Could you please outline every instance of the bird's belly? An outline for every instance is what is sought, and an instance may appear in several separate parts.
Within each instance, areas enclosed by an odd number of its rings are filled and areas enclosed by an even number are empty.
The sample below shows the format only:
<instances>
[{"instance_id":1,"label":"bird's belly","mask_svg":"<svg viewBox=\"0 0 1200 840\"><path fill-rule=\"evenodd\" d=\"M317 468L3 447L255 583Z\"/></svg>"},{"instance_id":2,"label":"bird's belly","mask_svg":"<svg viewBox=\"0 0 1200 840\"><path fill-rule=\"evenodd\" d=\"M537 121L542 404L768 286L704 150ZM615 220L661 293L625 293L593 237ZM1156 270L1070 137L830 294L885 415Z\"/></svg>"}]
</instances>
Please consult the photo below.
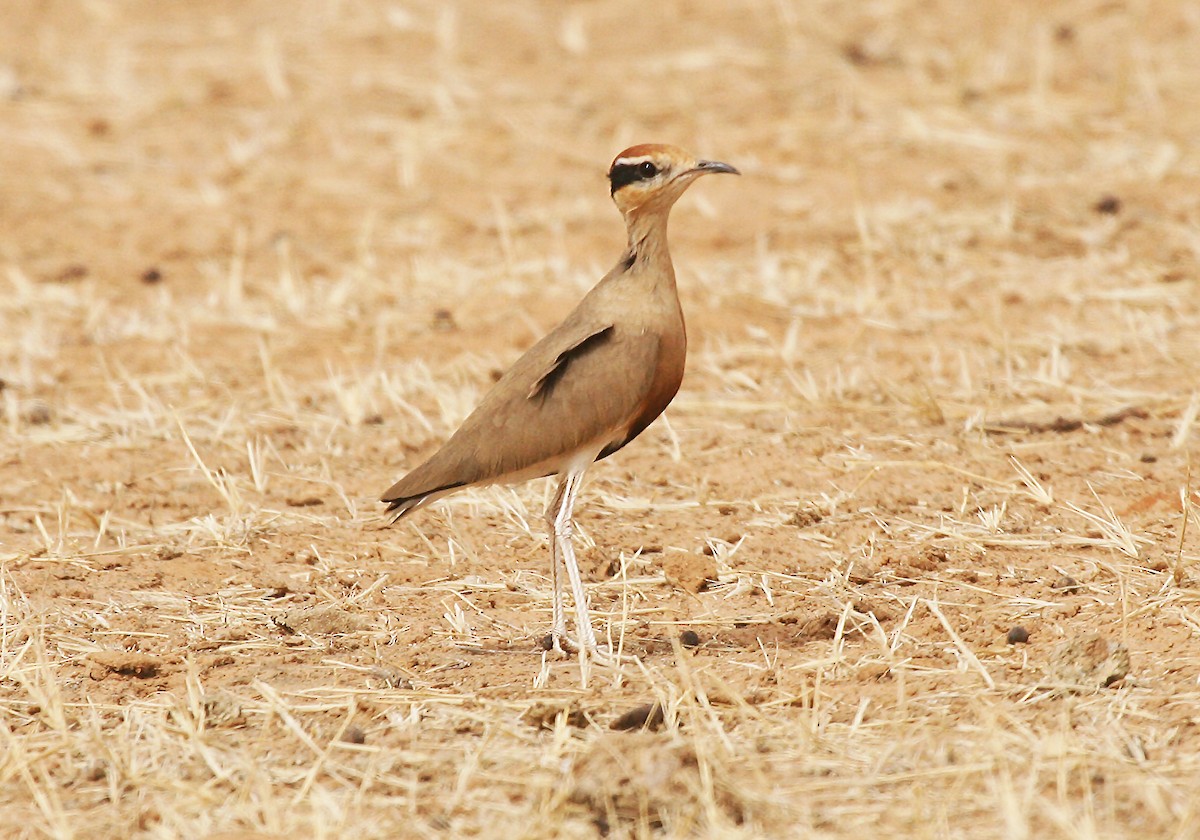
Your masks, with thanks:
<instances>
[{"instance_id":1,"label":"bird's belly","mask_svg":"<svg viewBox=\"0 0 1200 840\"><path fill-rule=\"evenodd\" d=\"M541 460L531 465L512 471L506 472L491 479L480 482L473 486L486 486L491 484L512 485L535 479L565 473L570 467L593 462L608 443L607 438L588 441L577 446L572 449Z\"/></svg>"}]
</instances>

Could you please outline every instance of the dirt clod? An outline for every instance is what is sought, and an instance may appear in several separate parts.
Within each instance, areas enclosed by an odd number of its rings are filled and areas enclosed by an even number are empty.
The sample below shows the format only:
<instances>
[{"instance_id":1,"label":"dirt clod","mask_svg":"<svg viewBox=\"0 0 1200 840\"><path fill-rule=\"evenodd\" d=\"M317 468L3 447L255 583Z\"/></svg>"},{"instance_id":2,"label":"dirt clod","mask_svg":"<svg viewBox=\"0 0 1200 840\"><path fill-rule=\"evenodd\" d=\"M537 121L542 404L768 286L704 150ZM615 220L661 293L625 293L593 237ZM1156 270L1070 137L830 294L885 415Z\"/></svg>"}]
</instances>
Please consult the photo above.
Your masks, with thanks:
<instances>
[{"instance_id":1,"label":"dirt clod","mask_svg":"<svg viewBox=\"0 0 1200 840\"><path fill-rule=\"evenodd\" d=\"M21 411L21 419L27 424L36 426L49 424L53 418L52 410L48 404L40 400L33 400L26 404Z\"/></svg>"},{"instance_id":2,"label":"dirt clod","mask_svg":"<svg viewBox=\"0 0 1200 840\"><path fill-rule=\"evenodd\" d=\"M324 500L319 497L313 496L306 496L304 497L290 498L286 500L289 507L309 507L320 506L324 504Z\"/></svg>"},{"instance_id":3,"label":"dirt clod","mask_svg":"<svg viewBox=\"0 0 1200 840\"><path fill-rule=\"evenodd\" d=\"M349 611L336 604L305 607L290 611L278 618L277 624L286 631L315 636L343 635L362 631L371 626L371 620L361 613Z\"/></svg>"},{"instance_id":4,"label":"dirt clod","mask_svg":"<svg viewBox=\"0 0 1200 840\"><path fill-rule=\"evenodd\" d=\"M97 668L92 669L93 679L102 679L106 674L110 673L139 678L150 678L158 675L163 664L159 657L132 651L104 650L89 654L89 659Z\"/></svg>"},{"instance_id":5,"label":"dirt clod","mask_svg":"<svg viewBox=\"0 0 1200 840\"><path fill-rule=\"evenodd\" d=\"M201 702L206 725L210 727L238 727L247 723L240 702L230 693L223 691L219 691L214 693L203 696Z\"/></svg>"},{"instance_id":6,"label":"dirt clod","mask_svg":"<svg viewBox=\"0 0 1200 840\"><path fill-rule=\"evenodd\" d=\"M522 714L522 720L527 724L536 728L545 729L554 729L557 719L563 715L568 725L577 728L585 728L591 725L591 720L587 713L578 705L571 703L566 704L556 703L536 703Z\"/></svg>"},{"instance_id":7,"label":"dirt clod","mask_svg":"<svg viewBox=\"0 0 1200 840\"><path fill-rule=\"evenodd\" d=\"M665 556L662 561L663 574L668 582L688 592L695 593L703 591L707 586L709 581L717 578L716 560L710 556L677 552Z\"/></svg>"},{"instance_id":8,"label":"dirt clod","mask_svg":"<svg viewBox=\"0 0 1200 840\"><path fill-rule=\"evenodd\" d=\"M370 676L376 681L384 687L392 689L409 690L413 687L411 680L400 671L396 669L383 666L376 666L370 670Z\"/></svg>"},{"instance_id":9,"label":"dirt clod","mask_svg":"<svg viewBox=\"0 0 1200 840\"><path fill-rule=\"evenodd\" d=\"M611 729L624 731L639 729L656 730L662 727L665 719L662 707L659 703L651 703L642 705L629 710L614 720L610 726Z\"/></svg>"},{"instance_id":10,"label":"dirt clod","mask_svg":"<svg viewBox=\"0 0 1200 840\"><path fill-rule=\"evenodd\" d=\"M688 629L683 631L680 635L680 641L683 646L689 648L695 648L701 644L701 639L698 633L693 630Z\"/></svg>"},{"instance_id":11,"label":"dirt clod","mask_svg":"<svg viewBox=\"0 0 1200 840\"><path fill-rule=\"evenodd\" d=\"M452 311L445 308L439 308L434 311L431 320L431 328L437 331L450 332L457 331L459 328Z\"/></svg>"},{"instance_id":12,"label":"dirt clod","mask_svg":"<svg viewBox=\"0 0 1200 840\"><path fill-rule=\"evenodd\" d=\"M1052 681L1074 687L1086 686L1096 688L1108 687L1126 677L1130 668L1130 655L1125 645L1110 640L1097 632L1072 638L1063 642L1054 650L1049 663L1049 674Z\"/></svg>"},{"instance_id":13,"label":"dirt clod","mask_svg":"<svg viewBox=\"0 0 1200 840\"><path fill-rule=\"evenodd\" d=\"M831 639L835 637L840 617L837 613L827 612L807 618L801 626L799 633L806 638L814 640Z\"/></svg>"},{"instance_id":14,"label":"dirt clod","mask_svg":"<svg viewBox=\"0 0 1200 840\"><path fill-rule=\"evenodd\" d=\"M805 528L810 527L819 523L825 518L825 513L820 507L812 503L801 503L797 508L788 521L788 524L800 528Z\"/></svg>"},{"instance_id":15,"label":"dirt clod","mask_svg":"<svg viewBox=\"0 0 1200 840\"><path fill-rule=\"evenodd\" d=\"M86 265L79 263L74 263L63 267L53 278L55 282L64 283L71 283L80 281L88 277L90 272Z\"/></svg>"},{"instance_id":16,"label":"dirt clod","mask_svg":"<svg viewBox=\"0 0 1200 840\"><path fill-rule=\"evenodd\" d=\"M743 819L745 809L726 778L720 772L706 781L702 778L696 752L688 745L664 740L663 735L643 732L608 733L597 739L586 752L573 762L567 773L570 800L589 808L602 835L608 831L614 819L624 824L636 820L651 827L667 825L683 816L685 825L694 825L695 815L706 807L714 808L728 820L737 822Z\"/></svg>"}]
</instances>

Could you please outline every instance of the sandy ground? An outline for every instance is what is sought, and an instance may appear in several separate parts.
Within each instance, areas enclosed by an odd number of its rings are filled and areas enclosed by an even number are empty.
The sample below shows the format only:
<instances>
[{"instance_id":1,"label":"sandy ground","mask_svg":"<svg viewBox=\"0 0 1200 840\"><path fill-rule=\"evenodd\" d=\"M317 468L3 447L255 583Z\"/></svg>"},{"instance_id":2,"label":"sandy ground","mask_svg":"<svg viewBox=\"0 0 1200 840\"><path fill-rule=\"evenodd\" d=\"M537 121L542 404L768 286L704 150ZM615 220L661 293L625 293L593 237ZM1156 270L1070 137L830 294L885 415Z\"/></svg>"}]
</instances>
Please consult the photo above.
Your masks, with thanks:
<instances>
[{"instance_id":1,"label":"sandy ground","mask_svg":"<svg viewBox=\"0 0 1200 840\"><path fill-rule=\"evenodd\" d=\"M1200 5L1170 2L497 2L60 2L8 3L0 43L0 827L6 837L744 837L1182 838L1200 835L1200 480L1191 479L1200 399ZM691 340L687 380L664 420L591 473L579 506L580 551L598 630L632 657L616 668L544 657L538 643L550 624L545 482L464 493L389 528L374 499L453 430L500 371L559 319L620 255L624 234L602 176L614 153L643 141L671 142L739 166L744 176L698 183L675 210L671 238Z\"/></svg>"}]
</instances>

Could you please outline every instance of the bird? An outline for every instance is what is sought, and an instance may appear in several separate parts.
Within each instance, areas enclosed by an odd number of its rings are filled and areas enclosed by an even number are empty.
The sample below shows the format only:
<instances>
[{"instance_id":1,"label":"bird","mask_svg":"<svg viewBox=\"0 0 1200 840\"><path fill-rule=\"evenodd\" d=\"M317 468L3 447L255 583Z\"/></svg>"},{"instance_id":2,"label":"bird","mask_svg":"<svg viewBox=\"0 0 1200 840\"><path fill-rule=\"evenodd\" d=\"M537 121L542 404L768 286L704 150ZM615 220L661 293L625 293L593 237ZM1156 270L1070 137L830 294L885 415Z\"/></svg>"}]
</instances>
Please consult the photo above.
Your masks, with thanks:
<instances>
[{"instance_id":1,"label":"bird","mask_svg":"<svg viewBox=\"0 0 1200 840\"><path fill-rule=\"evenodd\" d=\"M679 147L665 144L641 144L623 150L612 162L607 173L611 197L627 225L628 245L614 267L584 297L559 325L533 345L499 378L454 434L433 454L392 485L381 497L393 522L458 490L493 484L512 484L541 477L558 476L558 486L545 513L551 540L552 627L544 646L560 654L584 651L602 662L607 656L598 647L573 546L573 510L582 479L591 465L628 445L661 414L677 393L684 374L687 336L667 239L668 217L672 206L695 180L707 174L740 174L736 168L724 162L698 159ZM573 594L577 640L568 636L563 585L564 572Z\"/></svg>"}]
</instances>

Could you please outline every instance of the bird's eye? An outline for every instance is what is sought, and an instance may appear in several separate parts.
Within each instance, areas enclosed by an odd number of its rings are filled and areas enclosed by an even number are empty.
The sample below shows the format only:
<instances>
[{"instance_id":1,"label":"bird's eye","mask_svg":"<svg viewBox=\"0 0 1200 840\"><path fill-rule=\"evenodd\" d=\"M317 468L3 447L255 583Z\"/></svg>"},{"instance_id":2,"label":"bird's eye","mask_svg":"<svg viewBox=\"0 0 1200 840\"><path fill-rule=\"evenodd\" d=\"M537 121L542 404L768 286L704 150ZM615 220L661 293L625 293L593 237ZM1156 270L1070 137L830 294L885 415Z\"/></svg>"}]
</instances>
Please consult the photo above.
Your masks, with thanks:
<instances>
[{"instance_id":1,"label":"bird's eye","mask_svg":"<svg viewBox=\"0 0 1200 840\"><path fill-rule=\"evenodd\" d=\"M646 161L639 165L638 170L640 176L644 179L653 178L658 172L658 170L654 163Z\"/></svg>"}]
</instances>

